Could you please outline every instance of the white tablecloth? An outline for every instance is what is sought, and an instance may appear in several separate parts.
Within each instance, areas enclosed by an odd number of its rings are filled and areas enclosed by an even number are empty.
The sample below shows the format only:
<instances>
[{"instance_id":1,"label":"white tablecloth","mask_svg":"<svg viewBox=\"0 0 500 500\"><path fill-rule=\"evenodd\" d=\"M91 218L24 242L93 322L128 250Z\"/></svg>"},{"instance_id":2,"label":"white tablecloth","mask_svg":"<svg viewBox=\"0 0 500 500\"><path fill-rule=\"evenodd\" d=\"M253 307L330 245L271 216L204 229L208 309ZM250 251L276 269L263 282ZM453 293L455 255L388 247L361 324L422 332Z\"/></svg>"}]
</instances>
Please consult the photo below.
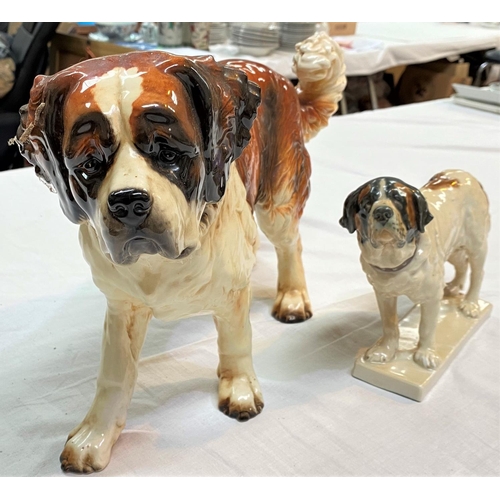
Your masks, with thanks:
<instances>
[{"instance_id":1,"label":"white tablecloth","mask_svg":"<svg viewBox=\"0 0 500 500\"><path fill-rule=\"evenodd\" d=\"M283 325L270 316L276 281L276 254L263 235L252 282L254 296L251 319L254 335L254 360L266 403L263 413L247 423L238 423L217 411L217 353L215 328L210 317L205 316L164 324L153 320L143 349L138 383L130 407L127 425L116 445L110 463L100 476L498 476L500 472L500 442L499 227L500 119L496 115L461 107L445 100L337 117L308 146L313 161L312 192L301 223L305 269L315 316L303 324ZM373 343L380 334L380 321L372 290L360 267L356 238L338 225L345 195L370 178L382 175L397 176L414 185L423 185L433 174L447 168L466 168L480 179L490 198L492 223L482 298L494 304L492 316L468 343L424 402L418 403L363 383L350 375L357 350ZM68 433L84 416L93 398L99 359L105 300L93 283L77 242L77 228L64 218L56 198L36 178L31 168L0 173L0 476L61 476L58 458ZM409 308L409 301L400 301L401 312Z\"/></svg>"},{"instance_id":2,"label":"white tablecloth","mask_svg":"<svg viewBox=\"0 0 500 500\"><path fill-rule=\"evenodd\" d=\"M358 23L356 35L347 37L337 37L338 41L351 43L353 48L345 50L346 72L347 76L361 76L370 75L400 65L417 64L424 63L444 58L455 58L464 53L500 47L500 26L495 29L461 23L399 22L364 22Z\"/></svg>"}]
</instances>

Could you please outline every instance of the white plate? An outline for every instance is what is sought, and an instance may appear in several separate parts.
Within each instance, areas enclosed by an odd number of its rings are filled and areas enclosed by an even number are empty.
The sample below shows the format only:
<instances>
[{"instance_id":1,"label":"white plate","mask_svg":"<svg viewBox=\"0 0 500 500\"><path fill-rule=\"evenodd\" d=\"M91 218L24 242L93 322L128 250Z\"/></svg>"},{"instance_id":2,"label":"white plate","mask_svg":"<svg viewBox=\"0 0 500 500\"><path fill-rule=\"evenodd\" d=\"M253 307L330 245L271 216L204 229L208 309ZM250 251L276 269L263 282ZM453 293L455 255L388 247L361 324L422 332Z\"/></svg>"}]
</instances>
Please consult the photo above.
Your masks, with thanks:
<instances>
[{"instance_id":1,"label":"white plate","mask_svg":"<svg viewBox=\"0 0 500 500\"><path fill-rule=\"evenodd\" d=\"M269 54L279 47L277 45L275 46L268 47L246 46L238 46L239 51L238 53L242 55L243 55L264 56Z\"/></svg>"},{"instance_id":2,"label":"white plate","mask_svg":"<svg viewBox=\"0 0 500 500\"><path fill-rule=\"evenodd\" d=\"M495 113L500 114L500 106L495 105L473 100L458 96L457 94L451 96L452 101L456 104L472 108L478 109Z\"/></svg>"},{"instance_id":3,"label":"white plate","mask_svg":"<svg viewBox=\"0 0 500 500\"><path fill-rule=\"evenodd\" d=\"M453 88L459 97L465 98L476 101L483 102L491 104L500 105L500 91L493 90L488 87L477 87L468 85L460 84L452 84Z\"/></svg>"}]
</instances>

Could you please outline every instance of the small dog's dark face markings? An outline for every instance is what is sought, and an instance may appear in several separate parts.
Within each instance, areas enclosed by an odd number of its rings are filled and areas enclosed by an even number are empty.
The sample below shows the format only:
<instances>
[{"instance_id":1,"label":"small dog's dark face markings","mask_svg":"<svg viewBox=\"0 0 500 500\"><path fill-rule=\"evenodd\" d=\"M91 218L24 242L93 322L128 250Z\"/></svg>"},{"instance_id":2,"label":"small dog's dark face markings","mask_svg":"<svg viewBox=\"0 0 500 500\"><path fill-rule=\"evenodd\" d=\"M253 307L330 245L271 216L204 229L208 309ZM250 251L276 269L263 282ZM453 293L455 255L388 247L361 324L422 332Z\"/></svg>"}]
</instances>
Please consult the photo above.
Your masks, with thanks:
<instances>
[{"instance_id":1,"label":"small dog's dark face markings","mask_svg":"<svg viewBox=\"0 0 500 500\"><path fill-rule=\"evenodd\" d=\"M368 182L350 194L345 200L343 217L339 220L340 224L351 232L357 231L360 243L365 244L368 240L375 247L382 243L393 241L400 247L413 240L418 232L423 232L426 224L432 220L432 216L429 212L425 200L419 190L395 178L378 177Z\"/></svg>"}]
</instances>

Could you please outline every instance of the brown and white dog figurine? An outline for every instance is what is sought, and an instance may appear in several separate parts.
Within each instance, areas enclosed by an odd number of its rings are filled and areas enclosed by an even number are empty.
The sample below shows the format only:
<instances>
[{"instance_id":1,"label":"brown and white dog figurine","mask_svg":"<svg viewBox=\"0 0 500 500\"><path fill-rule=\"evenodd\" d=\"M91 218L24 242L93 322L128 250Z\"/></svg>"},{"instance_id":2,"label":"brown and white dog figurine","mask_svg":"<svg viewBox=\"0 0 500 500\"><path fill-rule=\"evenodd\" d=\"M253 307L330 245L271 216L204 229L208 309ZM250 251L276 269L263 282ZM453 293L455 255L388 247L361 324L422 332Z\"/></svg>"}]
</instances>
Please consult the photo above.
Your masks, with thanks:
<instances>
[{"instance_id":1,"label":"brown and white dog figurine","mask_svg":"<svg viewBox=\"0 0 500 500\"><path fill-rule=\"evenodd\" d=\"M149 320L153 316L167 321L202 313L212 314L218 331L219 365L219 409L242 422L260 413L264 403L252 362L249 314L251 274L258 234L252 212L276 249L278 258L278 292L272 315L282 322L304 321L312 314L305 282L298 225L309 192L310 160L304 142L325 126L336 109L346 83L342 51L327 35L314 35L299 46L294 60L299 87L262 65L236 60L217 62L211 57L184 57L157 51L104 57L83 62L52 76L37 76L28 105L21 109L21 125L15 140L24 156L33 164L39 177L58 193L62 210L71 221L80 225L80 241L95 282L108 300L102 355L95 399L83 422L72 431L60 458L63 470L90 472L104 468L109 462L111 450L125 424L127 411L137 377L138 361Z\"/></svg>"},{"instance_id":2,"label":"brown and white dog figurine","mask_svg":"<svg viewBox=\"0 0 500 500\"><path fill-rule=\"evenodd\" d=\"M487 248L487 236L490 224L487 197L479 182L470 174L459 170L450 170L435 175L424 187L419 190L396 178L382 177L369 181L350 194L346 199L340 224L351 232L357 231L362 267L374 289L382 321L383 335L365 354L365 360L375 363L385 363L392 360L398 348L399 335L397 311L397 296L405 295L421 306L421 318L419 328L419 342L413 357L418 364L427 369L435 369L440 361L434 350L435 344L434 335L443 296L457 296L464 286L470 264L470 286L459 308L466 316L476 317L478 313L478 300ZM455 269L455 277L445 286L445 261L451 262Z\"/></svg>"}]
</instances>

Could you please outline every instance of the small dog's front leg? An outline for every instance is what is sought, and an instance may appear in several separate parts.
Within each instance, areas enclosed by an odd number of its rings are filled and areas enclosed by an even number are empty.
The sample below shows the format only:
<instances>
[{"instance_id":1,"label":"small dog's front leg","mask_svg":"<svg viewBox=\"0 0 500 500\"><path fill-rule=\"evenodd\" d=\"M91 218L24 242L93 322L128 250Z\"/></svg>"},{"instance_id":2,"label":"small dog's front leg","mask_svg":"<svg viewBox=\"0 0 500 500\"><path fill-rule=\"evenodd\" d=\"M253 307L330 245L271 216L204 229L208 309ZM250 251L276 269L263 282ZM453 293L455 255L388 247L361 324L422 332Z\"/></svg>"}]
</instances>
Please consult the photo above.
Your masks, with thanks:
<instances>
[{"instance_id":1,"label":"small dog's front leg","mask_svg":"<svg viewBox=\"0 0 500 500\"><path fill-rule=\"evenodd\" d=\"M136 382L138 361L148 324L152 314L151 310L141 304L128 301L108 300L108 307L105 320L100 371L98 376L96 394L92 405L82 423L70 433L64 449L60 457L61 468L66 471L90 473L101 470L108 464L112 448L125 424L128 407Z\"/></svg>"},{"instance_id":2,"label":"small dog's front leg","mask_svg":"<svg viewBox=\"0 0 500 500\"><path fill-rule=\"evenodd\" d=\"M399 331L397 311L397 297L386 297L376 293L376 296L382 322L383 336L364 354L364 359L372 363L387 363L393 359L397 350L399 343Z\"/></svg>"},{"instance_id":3,"label":"small dog's front leg","mask_svg":"<svg viewBox=\"0 0 500 500\"><path fill-rule=\"evenodd\" d=\"M228 294L227 301L214 315L214 319L218 332L218 343L220 360L218 369L219 383L219 409L225 414L240 421L246 421L260 413L264 405L259 383L254 371L252 359L252 334L249 318L250 292L248 287L242 290L233 291Z\"/></svg>"},{"instance_id":4,"label":"small dog's front leg","mask_svg":"<svg viewBox=\"0 0 500 500\"><path fill-rule=\"evenodd\" d=\"M425 369L436 369L441 361L435 352L435 332L438 320L440 308L440 298L435 299L426 301L421 304L421 316L419 328L419 340L416 352L414 354L414 361Z\"/></svg>"}]
</instances>

